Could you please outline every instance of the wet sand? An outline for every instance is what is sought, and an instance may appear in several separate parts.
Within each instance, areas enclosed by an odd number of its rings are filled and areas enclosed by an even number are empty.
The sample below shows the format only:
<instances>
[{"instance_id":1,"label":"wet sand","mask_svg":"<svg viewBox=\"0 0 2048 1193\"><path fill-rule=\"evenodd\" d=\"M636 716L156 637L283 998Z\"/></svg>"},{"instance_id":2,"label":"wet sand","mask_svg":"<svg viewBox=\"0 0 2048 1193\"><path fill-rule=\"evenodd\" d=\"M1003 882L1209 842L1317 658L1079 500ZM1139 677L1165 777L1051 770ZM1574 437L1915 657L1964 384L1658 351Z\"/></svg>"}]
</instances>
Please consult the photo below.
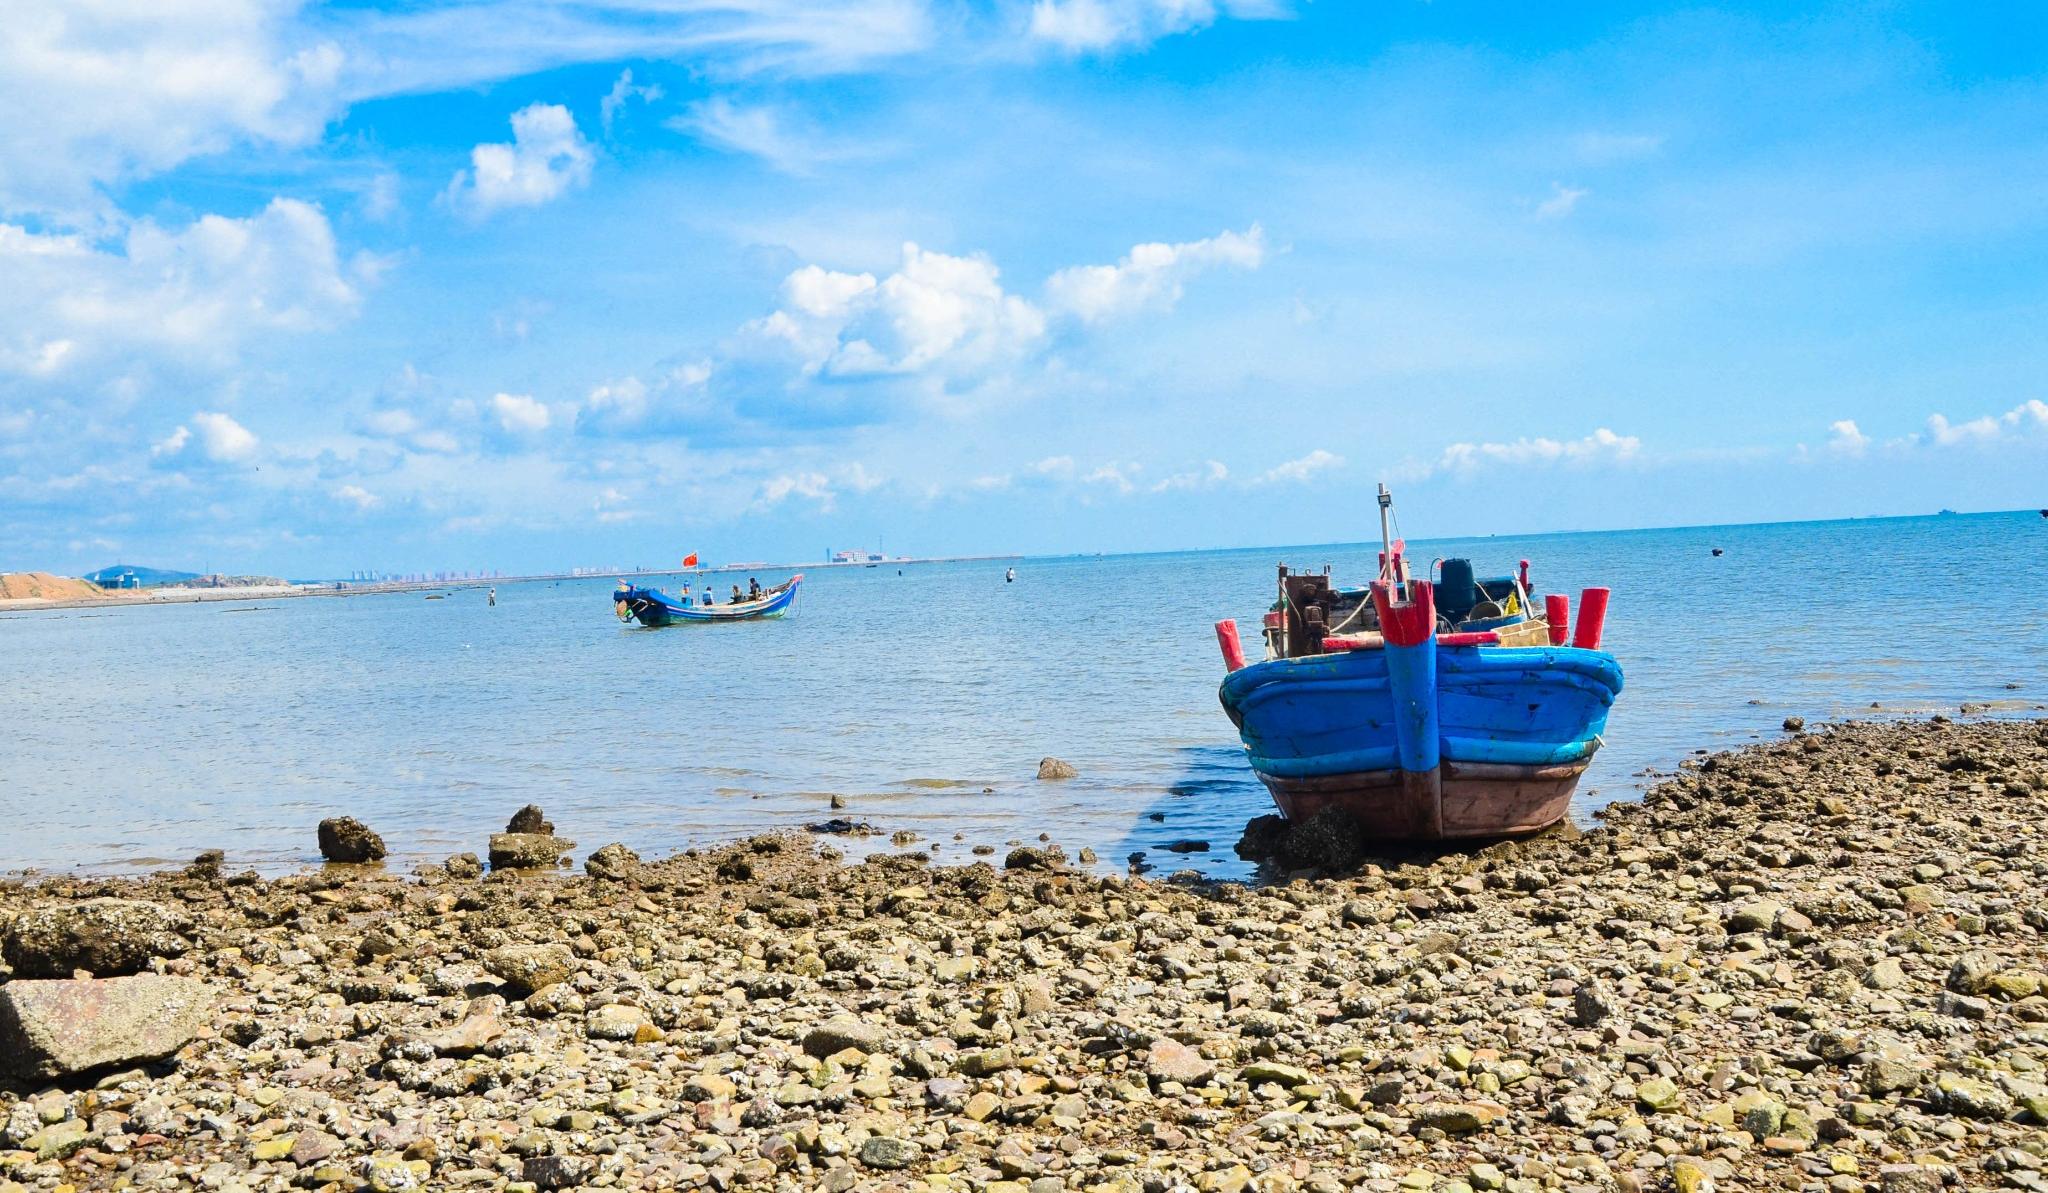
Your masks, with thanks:
<instances>
[{"instance_id":1,"label":"wet sand","mask_svg":"<svg viewBox=\"0 0 2048 1193\"><path fill-rule=\"evenodd\" d=\"M0 1180L36 1188L662 1188L1066 1190L1828 1189L2048 1188L2048 1009L2043 811L2048 811L2048 724L1935 722L1839 725L1700 760L1590 831L1257 886L1071 872L1050 850L1016 850L999 865L934 868L914 851L847 865L815 838L767 838L647 864L613 848L588 859L596 875L475 874L468 859L408 877L345 866L268 881L208 867L141 880L59 880L0 888L9 970L0 1003L27 1002L80 961L201 982L213 1009L165 1036L168 1059L18 1082L0 1101Z\"/></svg>"}]
</instances>

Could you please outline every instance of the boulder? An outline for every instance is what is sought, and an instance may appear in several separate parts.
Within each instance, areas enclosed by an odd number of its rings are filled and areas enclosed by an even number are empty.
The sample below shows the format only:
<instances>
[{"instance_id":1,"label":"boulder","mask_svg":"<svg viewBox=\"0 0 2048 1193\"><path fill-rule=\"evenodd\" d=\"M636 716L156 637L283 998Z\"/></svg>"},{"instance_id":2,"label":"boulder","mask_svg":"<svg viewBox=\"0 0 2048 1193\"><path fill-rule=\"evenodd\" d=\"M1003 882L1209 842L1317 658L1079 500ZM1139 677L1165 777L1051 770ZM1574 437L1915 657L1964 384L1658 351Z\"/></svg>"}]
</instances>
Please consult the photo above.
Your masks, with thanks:
<instances>
[{"instance_id":1,"label":"boulder","mask_svg":"<svg viewBox=\"0 0 2048 1193\"><path fill-rule=\"evenodd\" d=\"M1063 849L1056 844L1045 848L1019 847L1012 850L1005 858L1005 869L1012 870L1050 871L1064 869L1067 862Z\"/></svg>"},{"instance_id":2,"label":"boulder","mask_svg":"<svg viewBox=\"0 0 2048 1193\"><path fill-rule=\"evenodd\" d=\"M841 1016L814 1027L803 1038L802 1045L806 1054L818 1058L827 1058L851 1047L869 1055L881 1052L885 1035L880 1027L857 1018Z\"/></svg>"},{"instance_id":3,"label":"boulder","mask_svg":"<svg viewBox=\"0 0 2048 1193\"><path fill-rule=\"evenodd\" d=\"M543 811L537 805L527 804L520 809L510 818L505 831L511 834L543 835L554 836L555 826L545 819Z\"/></svg>"},{"instance_id":4,"label":"boulder","mask_svg":"<svg viewBox=\"0 0 2048 1193\"><path fill-rule=\"evenodd\" d=\"M1357 865L1364 855L1367 840L1356 819L1349 814L1332 809L1297 824L1290 824L1280 845L1280 863L1288 870L1312 869L1330 873L1346 871Z\"/></svg>"},{"instance_id":5,"label":"boulder","mask_svg":"<svg viewBox=\"0 0 2048 1193\"><path fill-rule=\"evenodd\" d=\"M598 849L586 859L585 868L588 875L595 879L610 881L633 881L643 869L639 855L621 843L614 842Z\"/></svg>"},{"instance_id":6,"label":"boulder","mask_svg":"<svg viewBox=\"0 0 2048 1193\"><path fill-rule=\"evenodd\" d=\"M186 978L149 974L90 980L14 980L0 986L0 1071L29 1080L63 1078L111 1066L158 1060L171 1055L194 1039L213 1017L214 993L205 983Z\"/></svg>"},{"instance_id":7,"label":"boulder","mask_svg":"<svg viewBox=\"0 0 2048 1193\"><path fill-rule=\"evenodd\" d=\"M1161 1036L1153 1041L1146 1055L1145 1066L1147 1076L1156 1081L1172 1081L1187 1085L1197 1085L1207 1083L1216 1073L1216 1064L1200 1054L1197 1050L1167 1036Z\"/></svg>"},{"instance_id":8,"label":"boulder","mask_svg":"<svg viewBox=\"0 0 2048 1193\"><path fill-rule=\"evenodd\" d=\"M464 852L450 856L444 864L447 873L451 878L465 880L478 878L482 872L482 864L475 854L470 852Z\"/></svg>"},{"instance_id":9,"label":"boulder","mask_svg":"<svg viewBox=\"0 0 2048 1193\"><path fill-rule=\"evenodd\" d=\"M382 838L362 822L352 817L338 817L321 820L317 829L320 852L327 861L347 863L362 863L379 860L386 856L386 847Z\"/></svg>"},{"instance_id":10,"label":"boulder","mask_svg":"<svg viewBox=\"0 0 2048 1193\"><path fill-rule=\"evenodd\" d=\"M558 866L563 855L574 849L576 842L547 834L504 833L491 835L489 842L489 861L492 869L550 869Z\"/></svg>"},{"instance_id":11,"label":"boulder","mask_svg":"<svg viewBox=\"0 0 2048 1193\"><path fill-rule=\"evenodd\" d=\"M1064 780L1076 778L1079 774L1078 770L1068 762L1058 758L1049 756L1042 759L1038 767L1037 776L1038 780Z\"/></svg>"},{"instance_id":12,"label":"boulder","mask_svg":"<svg viewBox=\"0 0 2048 1193\"><path fill-rule=\"evenodd\" d=\"M485 971L505 982L517 992L537 991L565 980L575 972L576 962L574 954L565 946L558 944L525 944L506 946L491 950L483 956L481 963Z\"/></svg>"},{"instance_id":13,"label":"boulder","mask_svg":"<svg viewBox=\"0 0 2048 1193\"><path fill-rule=\"evenodd\" d=\"M17 917L10 923L4 946L5 959L16 976L26 978L68 978L79 969L104 977L137 973L147 968L152 958L180 956L189 946L183 934L190 928L190 917L181 909L141 900L98 898L34 909Z\"/></svg>"}]
</instances>

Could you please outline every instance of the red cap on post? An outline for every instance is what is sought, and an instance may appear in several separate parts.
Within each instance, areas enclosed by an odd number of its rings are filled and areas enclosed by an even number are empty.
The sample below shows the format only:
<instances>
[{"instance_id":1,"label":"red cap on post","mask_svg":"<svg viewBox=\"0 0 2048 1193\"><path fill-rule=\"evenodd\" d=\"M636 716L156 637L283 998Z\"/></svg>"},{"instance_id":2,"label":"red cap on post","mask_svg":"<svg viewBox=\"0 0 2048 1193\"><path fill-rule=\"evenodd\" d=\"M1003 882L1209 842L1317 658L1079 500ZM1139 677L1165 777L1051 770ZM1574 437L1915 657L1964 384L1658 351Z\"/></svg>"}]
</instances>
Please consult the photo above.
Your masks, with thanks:
<instances>
[{"instance_id":1,"label":"red cap on post","mask_svg":"<svg viewBox=\"0 0 2048 1193\"><path fill-rule=\"evenodd\" d=\"M1605 587L1591 587L1583 590L1580 599L1579 620L1574 632L1572 643L1575 647L1586 649L1599 649L1611 590Z\"/></svg>"},{"instance_id":2,"label":"red cap on post","mask_svg":"<svg viewBox=\"0 0 2048 1193\"><path fill-rule=\"evenodd\" d=\"M1432 585L1427 580L1410 580L1406 586L1410 601L1401 605L1394 605L1390 587L1385 581L1372 584L1372 595L1386 642L1394 646L1412 646L1426 641L1434 634L1435 620Z\"/></svg>"},{"instance_id":3,"label":"red cap on post","mask_svg":"<svg viewBox=\"0 0 2048 1193\"><path fill-rule=\"evenodd\" d=\"M1232 672L1246 667L1246 660L1240 639L1236 622L1230 618L1215 623L1215 632L1228 670Z\"/></svg>"},{"instance_id":4,"label":"red cap on post","mask_svg":"<svg viewBox=\"0 0 2048 1193\"><path fill-rule=\"evenodd\" d=\"M1564 645L1569 635L1570 602L1568 596L1561 594L1548 594L1545 598L1546 618L1550 645Z\"/></svg>"}]
</instances>

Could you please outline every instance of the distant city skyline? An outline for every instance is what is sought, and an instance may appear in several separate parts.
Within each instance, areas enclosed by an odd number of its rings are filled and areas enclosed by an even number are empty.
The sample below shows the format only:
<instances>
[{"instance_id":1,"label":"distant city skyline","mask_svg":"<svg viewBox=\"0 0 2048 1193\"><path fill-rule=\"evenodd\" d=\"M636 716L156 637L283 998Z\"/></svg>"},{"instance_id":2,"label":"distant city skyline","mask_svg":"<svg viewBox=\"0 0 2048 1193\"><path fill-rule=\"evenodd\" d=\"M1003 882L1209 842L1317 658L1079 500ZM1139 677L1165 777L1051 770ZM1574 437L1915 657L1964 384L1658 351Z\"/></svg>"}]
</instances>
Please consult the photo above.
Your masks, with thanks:
<instances>
[{"instance_id":1,"label":"distant city skyline","mask_svg":"<svg viewBox=\"0 0 2048 1193\"><path fill-rule=\"evenodd\" d=\"M0 26L0 569L80 573L118 561L304 577L459 568L537 572L577 559L813 559L821 544L892 543L921 555L1150 551L1369 538L1373 483L1392 483L1413 538L2042 507L2047 476L2048 10L1897 5L1517 8L1244 0L749 0L142 3L46 7Z\"/></svg>"}]
</instances>

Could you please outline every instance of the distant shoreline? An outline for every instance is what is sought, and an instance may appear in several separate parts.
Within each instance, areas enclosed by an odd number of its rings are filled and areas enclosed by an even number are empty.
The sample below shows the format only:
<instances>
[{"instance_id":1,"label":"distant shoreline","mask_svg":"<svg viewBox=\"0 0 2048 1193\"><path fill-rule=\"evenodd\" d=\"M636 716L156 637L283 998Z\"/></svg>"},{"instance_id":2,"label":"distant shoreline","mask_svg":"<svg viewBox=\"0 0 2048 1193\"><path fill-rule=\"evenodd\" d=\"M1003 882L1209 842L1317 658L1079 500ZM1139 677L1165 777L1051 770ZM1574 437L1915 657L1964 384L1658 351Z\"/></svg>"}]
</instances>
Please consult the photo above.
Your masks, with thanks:
<instances>
[{"instance_id":1,"label":"distant shoreline","mask_svg":"<svg viewBox=\"0 0 2048 1193\"><path fill-rule=\"evenodd\" d=\"M51 599L31 598L0 600L0 613L53 611L72 609L151 606L314 597L340 597L462 590L533 583L616 578L682 577L789 571L799 571L972 562L997 562L1024 558L1013 554L888 559L874 562L754 562L687 569L667 569L569 572L438 581L351 582L212 588L159 588L112 591L101 597Z\"/></svg>"}]
</instances>

